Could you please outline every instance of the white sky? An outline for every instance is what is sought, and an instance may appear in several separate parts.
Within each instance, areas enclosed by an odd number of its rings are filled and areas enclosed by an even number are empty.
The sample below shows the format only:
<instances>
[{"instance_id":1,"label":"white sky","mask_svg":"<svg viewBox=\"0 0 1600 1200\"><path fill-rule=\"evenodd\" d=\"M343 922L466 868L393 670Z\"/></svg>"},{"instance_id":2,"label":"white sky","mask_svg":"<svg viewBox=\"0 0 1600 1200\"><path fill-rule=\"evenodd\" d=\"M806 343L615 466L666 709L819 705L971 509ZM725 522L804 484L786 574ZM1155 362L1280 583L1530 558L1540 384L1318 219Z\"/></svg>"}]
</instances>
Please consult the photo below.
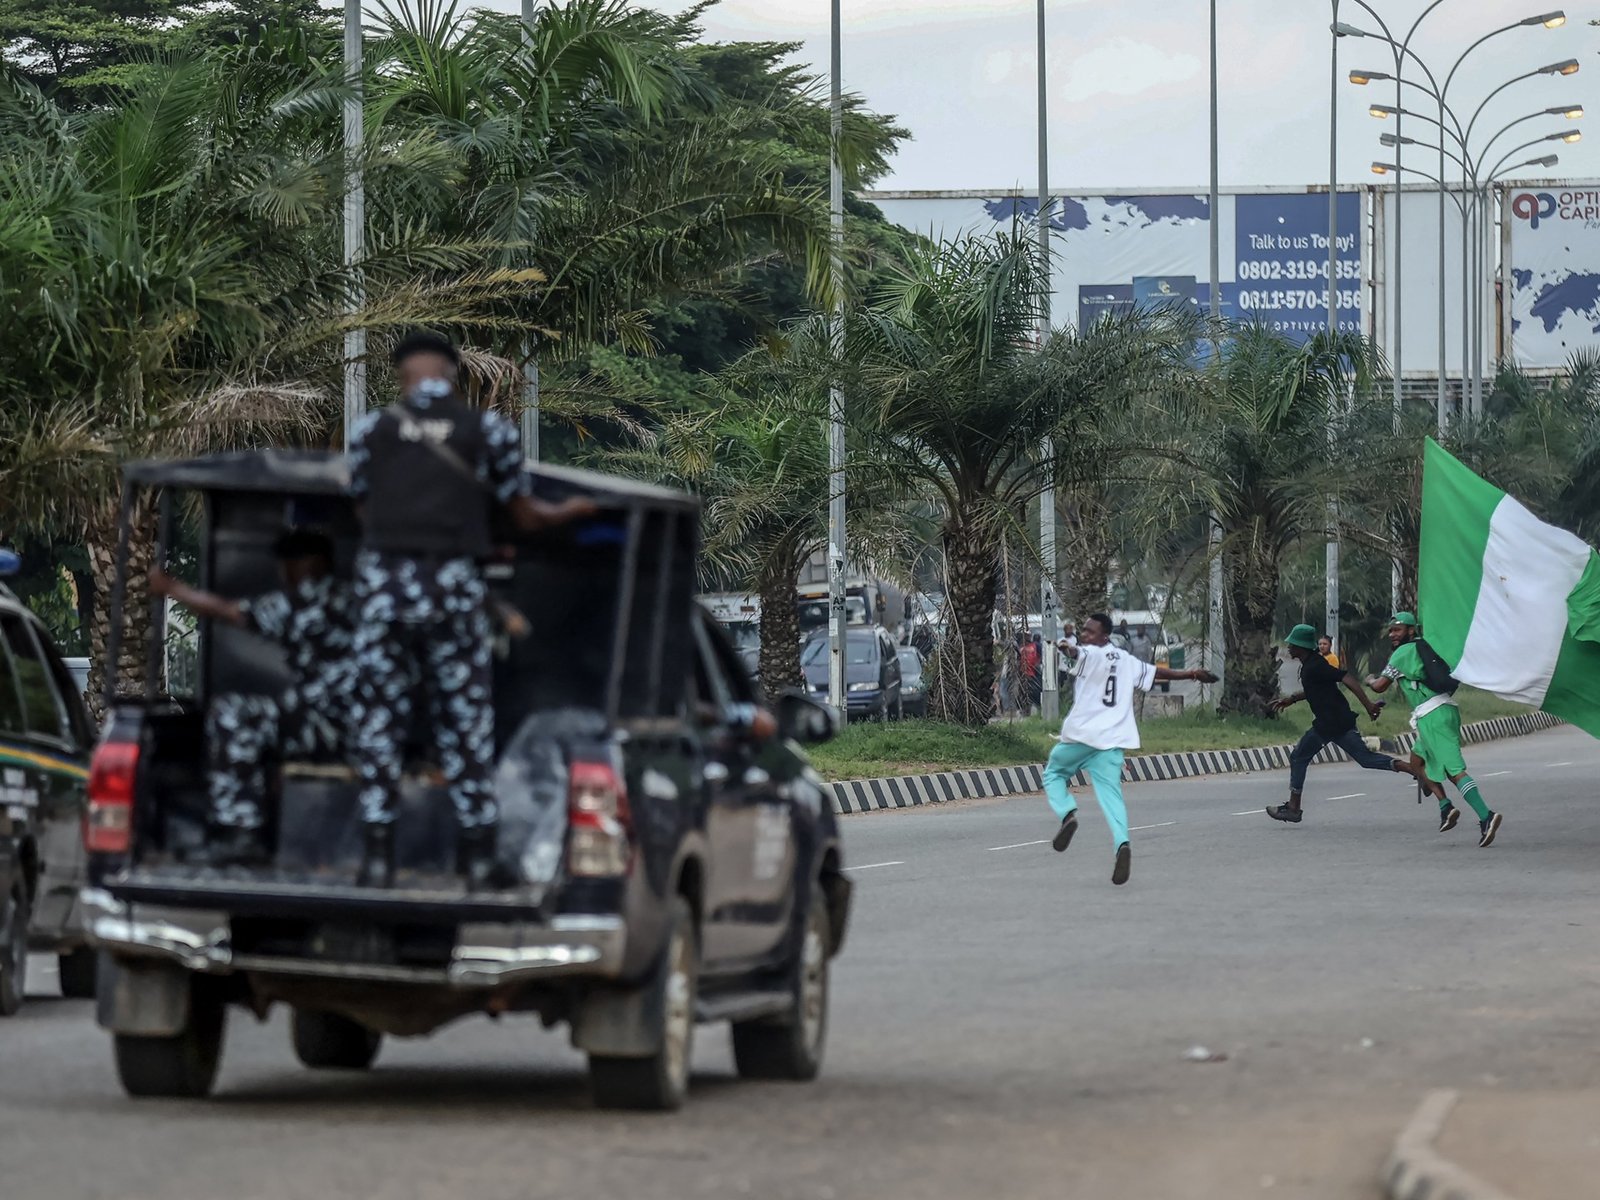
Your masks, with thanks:
<instances>
[{"instance_id":1,"label":"white sky","mask_svg":"<svg viewBox=\"0 0 1600 1200\"><path fill-rule=\"evenodd\" d=\"M884 188L923 189L1034 186L1036 182L1035 3L1031 0L843 0L845 87L913 132ZM1207 0L1047 0L1051 185L1068 191L1205 185L1208 175ZM1220 0L1222 185L1311 184L1328 179L1330 0ZM1516 29L1482 46L1467 61L1449 92L1463 123L1489 91L1514 75L1571 57L1581 61L1578 76L1520 82L1494 100L1479 123L1475 146L1512 119L1555 104L1588 103L1592 121L1600 121L1600 27L1600 0L1565 4L1566 27ZM1372 183L1371 161L1392 158L1377 136L1394 125L1368 116L1368 103L1394 104L1393 83L1356 88L1343 81L1351 66L1391 71L1391 50L1379 41L1340 39L1340 179ZM725 0L704 19L708 38L803 41L802 59L827 70L829 0ZM1550 0L1444 0L1412 41L1413 48L1441 75L1472 41L1497 27L1559 7ZM1600 177L1600 127L1577 145L1548 145L1519 154L1514 162L1555 151L1562 157L1552 174L1565 178ZM1409 27L1428 0L1369 0L1396 31ZM1528 122L1496 143L1496 154L1565 124L1559 117ZM1367 28L1376 26L1355 0L1341 0L1340 19ZM646 0L653 8L681 13L691 0ZM520 0L486 0L490 7L516 11ZM1408 122L1406 136L1432 138L1417 122ZM1408 88L1407 109L1430 103Z\"/></svg>"}]
</instances>

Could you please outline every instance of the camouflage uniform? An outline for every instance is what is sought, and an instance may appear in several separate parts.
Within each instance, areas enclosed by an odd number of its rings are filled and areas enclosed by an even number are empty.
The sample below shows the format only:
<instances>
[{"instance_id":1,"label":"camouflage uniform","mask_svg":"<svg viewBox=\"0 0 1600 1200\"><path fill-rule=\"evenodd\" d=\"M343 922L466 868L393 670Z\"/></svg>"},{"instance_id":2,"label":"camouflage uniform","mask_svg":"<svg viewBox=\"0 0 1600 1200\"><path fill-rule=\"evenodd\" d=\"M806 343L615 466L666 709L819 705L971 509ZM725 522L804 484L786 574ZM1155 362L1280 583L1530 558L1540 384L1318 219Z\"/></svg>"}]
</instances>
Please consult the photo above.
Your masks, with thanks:
<instances>
[{"instance_id":1,"label":"camouflage uniform","mask_svg":"<svg viewBox=\"0 0 1600 1200\"><path fill-rule=\"evenodd\" d=\"M353 658L355 610L351 587L329 576L307 581L294 590L273 592L239 603L246 629L284 648L294 682L278 696L224 692L213 699L207 718L208 765L214 825L256 830L263 824L263 804L267 793L266 762L269 757L289 758L342 754L347 744L347 720L354 694Z\"/></svg>"},{"instance_id":2,"label":"camouflage uniform","mask_svg":"<svg viewBox=\"0 0 1600 1200\"><path fill-rule=\"evenodd\" d=\"M464 830L491 826L498 820L490 780L494 752L490 623L487 610L487 587L476 561L469 557L423 556L367 548L357 557L355 585L358 610L355 649L358 689L353 714L353 734L363 820L373 825L393 822L406 738L411 731L417 689L426 688L432 738L458 821ZM526 489L518 430L494 412L479 413L486 452L474 468L486 494L503 505ZM351 495L360 503L369 497L367 474L371 457L367 442L383 413L366 415L351 440ZM413 401L412 408L427 411L426 398Z\"/></svg>"}]
</instances>

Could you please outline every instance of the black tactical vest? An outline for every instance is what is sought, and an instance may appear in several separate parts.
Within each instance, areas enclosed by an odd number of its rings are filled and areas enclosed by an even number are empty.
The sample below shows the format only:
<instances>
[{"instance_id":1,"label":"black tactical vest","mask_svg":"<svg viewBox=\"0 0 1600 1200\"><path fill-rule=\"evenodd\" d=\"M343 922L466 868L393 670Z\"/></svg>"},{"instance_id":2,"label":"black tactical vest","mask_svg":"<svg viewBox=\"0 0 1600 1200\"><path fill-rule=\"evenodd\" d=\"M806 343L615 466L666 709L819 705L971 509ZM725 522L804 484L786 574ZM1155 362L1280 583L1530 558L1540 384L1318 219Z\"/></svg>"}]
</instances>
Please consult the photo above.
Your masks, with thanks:
<instances>
[{"instance_id":1,"label":"black tactical vest","mask_svg":"<svg viewBox=\"0 0 1600 1200\"><path fill-rule=\"evenodd\" d=\"M478 473L488 451L480 414L458 398L447 398L420 410L403 403L386 409L368 437L368 491L363 515L366 546L392 554L486 558L492 549L490 530L492 496Z\"/></svg>"}]
</instances>

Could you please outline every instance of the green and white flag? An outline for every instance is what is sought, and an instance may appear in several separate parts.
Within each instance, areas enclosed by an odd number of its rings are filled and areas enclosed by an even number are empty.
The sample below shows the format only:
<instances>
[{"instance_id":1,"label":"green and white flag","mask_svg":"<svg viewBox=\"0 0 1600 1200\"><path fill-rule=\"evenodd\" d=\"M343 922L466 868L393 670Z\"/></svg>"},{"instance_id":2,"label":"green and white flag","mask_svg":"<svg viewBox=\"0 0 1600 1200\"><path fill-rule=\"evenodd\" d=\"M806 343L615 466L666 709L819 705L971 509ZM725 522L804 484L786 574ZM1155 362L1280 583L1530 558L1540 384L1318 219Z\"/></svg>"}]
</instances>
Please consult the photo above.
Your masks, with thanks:
<instances>
[{"instance_id":1,"label":"green and white flag","mask_svg":"<svg viewBox=\"0 0 1600 1200\"><path fill-rule=\"evenodd\" d=\"M1475 474L1430 438L1425 449L1419 561L1419 613L1428 642L1454 667L1454 675L1464 683L1539 708L1600 736L1600 556L1576 535L1538 520L1521 503Z\"/></svg>"}]
</instances>

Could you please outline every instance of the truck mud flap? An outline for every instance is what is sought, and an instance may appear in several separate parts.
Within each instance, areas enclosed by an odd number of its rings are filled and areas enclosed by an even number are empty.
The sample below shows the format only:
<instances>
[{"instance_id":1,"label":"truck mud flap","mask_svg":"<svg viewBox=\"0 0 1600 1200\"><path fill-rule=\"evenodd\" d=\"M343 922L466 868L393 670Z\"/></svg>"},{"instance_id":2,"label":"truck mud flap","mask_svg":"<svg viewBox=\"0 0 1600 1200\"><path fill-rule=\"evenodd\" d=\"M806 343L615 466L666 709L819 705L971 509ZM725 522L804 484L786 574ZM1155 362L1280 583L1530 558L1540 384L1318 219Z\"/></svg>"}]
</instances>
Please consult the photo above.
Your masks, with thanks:
<instances>
[{"instance_id":1,"label":"truck mud flap","mask_svg":"<svg viewBox=\"0 0 1600 1200\"><path fill-rule=\"evenodd\" d=\"M190 1017L191 977L187 971L167 964L132 960L119 960L103 955L97 980L96 1019L99 1026L113 1033L147 1037L172 1037L182 1033L188 1025Z\"/></svg>"},{"instance_id":2,"label":"truck mud flap","mask_svg":"<svg viewBox=\"0 0 1600 1200\"><path fill-rule=\"evenodd\" d=\"M610 1057L646 1057L656 1054L660 1049L667 974L658 964L641 987L596 986L588 990L574 1007L570 1025L571 1044L586 1053Z\"/></svg>"}]
</instances>

